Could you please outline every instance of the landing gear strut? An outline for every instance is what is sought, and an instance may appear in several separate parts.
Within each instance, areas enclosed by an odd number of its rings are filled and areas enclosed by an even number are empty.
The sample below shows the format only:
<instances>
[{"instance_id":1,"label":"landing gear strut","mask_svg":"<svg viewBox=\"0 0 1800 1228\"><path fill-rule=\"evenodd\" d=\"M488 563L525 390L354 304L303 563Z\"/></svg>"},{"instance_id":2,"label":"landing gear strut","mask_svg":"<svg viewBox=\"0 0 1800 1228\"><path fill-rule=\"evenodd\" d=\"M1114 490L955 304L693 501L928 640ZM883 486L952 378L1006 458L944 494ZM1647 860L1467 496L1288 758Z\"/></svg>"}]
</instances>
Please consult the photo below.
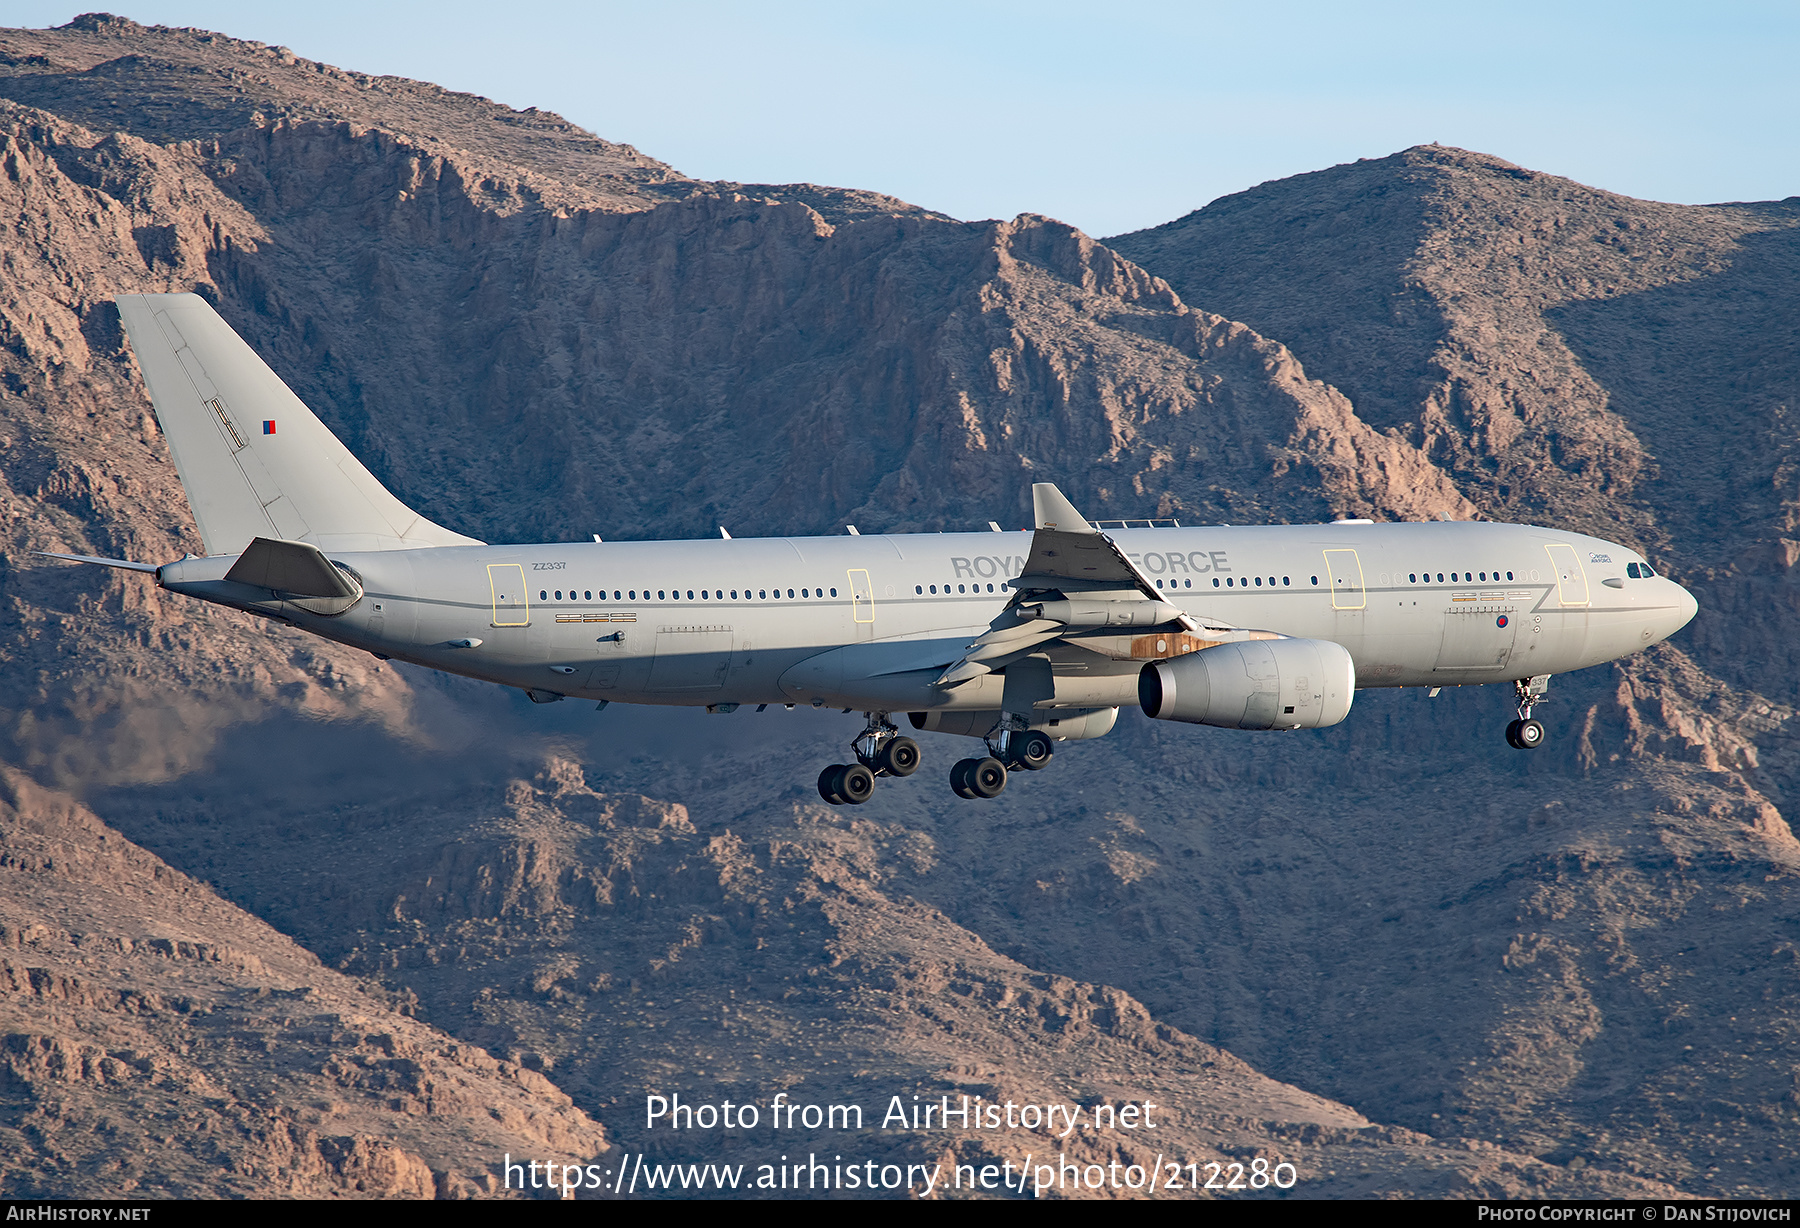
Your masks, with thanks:
<instances>
[{"instance_id":1,"label":"landing gear strut","mask_svg":"<svg viewBox=\"0 0 1800 1228\"><path fill-rule=\"evenodd\" d=\"M858 762L827 766L818 779L818 789L822 799L831 804L862 804L872 796L876 778L880 776L903 777L913 774L920 766L921 756L917 742L901 734L887 718L887 712L867 712L865 729L850 744Z\"/></svg>"},{"instance_id":2,"label":"landing gear strut","mask_svg":"<svg viewBox=\"0 0 1800 1228\"><path fill-rule=\"evenodd\" d=\"M1551 675L1539 675L1529 679L1515 680L1519 718L1508 725L1506 732L1507 743L1517 749L1532 750L1542 745L1547 736L1544 725L1531 717L1532 708L1547 701L1547 685Z\"/></svg>"}]
</instances>

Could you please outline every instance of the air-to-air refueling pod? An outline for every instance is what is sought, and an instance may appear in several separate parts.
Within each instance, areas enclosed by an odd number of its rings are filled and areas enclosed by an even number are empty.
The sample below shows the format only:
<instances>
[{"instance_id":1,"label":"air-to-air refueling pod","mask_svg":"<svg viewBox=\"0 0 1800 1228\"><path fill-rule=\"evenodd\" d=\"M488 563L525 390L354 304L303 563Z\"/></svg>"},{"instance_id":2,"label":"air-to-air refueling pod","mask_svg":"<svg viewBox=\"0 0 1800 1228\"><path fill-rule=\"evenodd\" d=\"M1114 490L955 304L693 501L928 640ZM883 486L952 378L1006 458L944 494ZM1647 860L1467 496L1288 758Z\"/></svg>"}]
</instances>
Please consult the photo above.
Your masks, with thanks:
<instances>
[{"instance_id":1,"label":"air-to-air refueling pod","mask_svg":"<svg viewBox=\"0 0 1800 1228\"><path fill-rule=\"evenodd\" d=\"M1139 698L1143 711L1151 718L1250 730L1322 728L1344 721L1352 705L1356 671L1349 653L1335 642L1314 639L1280 638L1225 643L1143 666L1139 679Z\"/></svg>"}]
</instances>

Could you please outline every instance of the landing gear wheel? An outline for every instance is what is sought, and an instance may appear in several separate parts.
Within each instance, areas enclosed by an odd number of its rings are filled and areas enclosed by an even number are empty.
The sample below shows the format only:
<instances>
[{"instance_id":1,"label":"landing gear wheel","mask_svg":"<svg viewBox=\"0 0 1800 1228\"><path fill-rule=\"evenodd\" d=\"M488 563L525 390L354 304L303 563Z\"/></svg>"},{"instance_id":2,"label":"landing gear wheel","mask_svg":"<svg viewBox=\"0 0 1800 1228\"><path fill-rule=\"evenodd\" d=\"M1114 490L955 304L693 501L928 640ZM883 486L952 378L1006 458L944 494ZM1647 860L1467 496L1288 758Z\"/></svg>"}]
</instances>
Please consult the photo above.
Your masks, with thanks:
<instances>
[{"instance_id":1,"label":"landing gear wheel","mask_svg":"<svg viewBox=\"0 0 1800 1228\"><path fill-rule=\"evenodd\" d=\"M1517 723L1513 736L1515 745L1520 749L1529 750L1538 749L1546 739L1546 731L1542 723L1534 719L1526 719Z\"/></svg>"},{"instance_id":2,"label":"landing gear wheel","mask_svg":"<svg viewBox=\"0 0 1800 1228\"><path fill-rule=\"evenodd\" d=\"M1542 745L1546 737L1546 731L1542 723L1534 719L1523 719L1512 722L1507 728L1506 735L1508 743L1516 749L1529 750L1536 749Z\"/></svg>"},{"instance_id":3,"label":"landing gear wheel","mask_svg":"<svg viewBox=\"0 0 1800 1228\"><path fill-rule=\"evenodd\" d=\"M872 795L875 784L875 777L867 767L859 763L845 766L840 770L841 774L835 779L836 790L847 804L860 804L867 801Z\"/></svg>"},{"instance_id":4,"label":"landing gear wheel","mask_svg":"<svg viewBox=\"0 0 1800 1228\"><path fill-rule=\"evenodd\" d=\"M1006 787L1008 775L1005 765L995 758L989 757L974 761L965 776L970 792L976 797L986 799L997 797Z\"/></svg>"},{"instance_id":5,"label":"landing gear wheel","mask_svg":"<svg viewBox=\"0 0 1800 1228\"><path fill-rule=\"evenodd\" d=\"M1013 740L1011 764L1014 768L1036 771L1048 766L1054 750L1052 740L1045 734L1039 731L1029 731Z\"/></svg>"},{"instance_id":6,"label":"landing gear wheel","mask_svg":"<svg viewBox=\"0 0 1800 1228\"><path fill-rule=\"evenodd\" d=\"M823 800L832 805L844 804L845 799L838 789L837 784L839 775L845 771L845 765L833 764L823 769L818 779L818 790Z\"/></svg>"},{"instance_id":7,"label":"landing gear wheel","mask_svg":"<svg viewBox=\"0 0 1800 1228\"><path fill-rule=\"evenodd\" d=\"M973 759L963 759L954 764L950 773L951 787L957 796L973 800L977 795L971 791L969 783L969 771L981 761Z\"/></svg>"},{"instance_id":8,"label":"landing gear wheel","mask_svg":"<svg viewBox=\"0 0 1800 1228\"><path fill-rule=\"evenodd\" d=\"M899 778L913 774L920 767L921 753L918 744L910 737L900 736L889 740L877 755L877 766L888 776Z\"/></svg>"}]
</instances>

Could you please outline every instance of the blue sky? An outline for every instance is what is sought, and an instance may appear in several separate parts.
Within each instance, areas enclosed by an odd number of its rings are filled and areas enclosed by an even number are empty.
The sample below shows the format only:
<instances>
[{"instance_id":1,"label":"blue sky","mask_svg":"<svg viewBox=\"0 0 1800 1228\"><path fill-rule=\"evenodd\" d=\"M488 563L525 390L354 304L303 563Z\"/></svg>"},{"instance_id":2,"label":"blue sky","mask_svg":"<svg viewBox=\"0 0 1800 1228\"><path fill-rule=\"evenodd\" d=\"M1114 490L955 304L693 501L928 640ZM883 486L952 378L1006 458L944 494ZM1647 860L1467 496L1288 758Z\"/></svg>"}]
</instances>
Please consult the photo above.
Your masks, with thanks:
<instances>
[{"instance_id":1,"label":"blue sky","mask_svg":"<svg viewBox=\"0 0 1800 1228\"><path fill-rule=\"evenodd\" d=\"M1016 3L715 3L350 3L265 4L208 0L112 0L116 10L141 22L198 26L277 44L342 67L421 78L509 103L553 110L609 139L625 141L695 177L760 182L806 181L876 189L965 219L1045 212L1101 236L1159 223L1256 183L1431 141L1463 146L1629 195L1687 203L1800 195L1800 4L1786 3L1371 3ZM93 6L4 0L0 24L49 27Z\"/></svg>"}]
</instances>

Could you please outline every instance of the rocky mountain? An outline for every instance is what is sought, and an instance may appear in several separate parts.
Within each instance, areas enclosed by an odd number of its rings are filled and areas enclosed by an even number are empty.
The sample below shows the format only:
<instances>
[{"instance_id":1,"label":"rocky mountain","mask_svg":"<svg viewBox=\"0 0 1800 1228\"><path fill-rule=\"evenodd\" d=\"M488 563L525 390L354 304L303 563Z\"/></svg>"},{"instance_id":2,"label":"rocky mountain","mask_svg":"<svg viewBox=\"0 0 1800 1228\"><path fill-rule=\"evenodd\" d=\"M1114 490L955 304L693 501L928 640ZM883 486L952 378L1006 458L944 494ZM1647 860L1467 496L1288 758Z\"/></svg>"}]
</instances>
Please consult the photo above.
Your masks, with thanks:
<instances>
[{"instance_id":1,"label":"rocky mountain","mask_svg":"<svg viewBox=\"0 0 1800 1228\"><path fill-rule=\"evenodd\" d=\"M117 834L74 800L44 790L10 769L0 783L0 832L6 887L0 898L0 1136L4 1141L0 1180L10 1197L475 1197L505 1193L494 1158L510 1153L563 1164L585 1163L611 1150L601 1127L540 1076L398 1013L388 994L321 966L316 956Z\"/></svg>"},{"instance_id":2,"label":"rocky mountain","mask_svg":"<svg viewBox=\"0 0 1800 1228\"><path fill-rule=\"evenodd\" d=\"M1349 394L1361 418L1412 441L1493 517L1529 521L1554 517L1615 539L1622 533L1698 586L1703 612L1689 642L1711 672L1792 703L1799 660L1785 626L1794 606L1797 429L1791 411L1800 398L1800 200L1690 207L1631 199L1466 151L1431 145L1260 186L1153 229L1107 240L1114 249L1166 278L1179 293L1287 342L1312 373Z\"/></svg>"},{"instance_id":3,"label":"rocky mountain","mask_svg":"<svg viewBox=\"0 0 1800 1228\"><path fill-rule=\"evenodd\" d=\"M0 508L0 649L11 804L0 857L8 1082L0 1087L6 1192L486 1194L503 1155L763 1162L780 1139L722 1131L680 1138L642 1124L645 1095L766 1100L779 1091L878 1109L894 1094L1172 1105L1162 1145L1196 1163L1289 1159L1309 1195L1773 1195L1796 1189L1795 844L1783 814L1792 773L1787 445L1789 206L1690 209L1627 200L1458 150L1425 149L1279 182L1105 245L1045 217L969 223L849 188L702 183L550 115L308 62L279 48L90 14L57 31L0 30ZM1501 745L1502 695L1365 693L1338 729L1274 739L1124 719L992 804L958 803L937 779L953 748L933 738L925 771L851 812L819 804L811 780L855 729L836 715L569 712L389 664L157 592L139 577L46 564L33 549L172 559L198 540L111 304L114 293L203 292L387 484L436 521L489 540L939 529L1021 519L1028 482L1049 475L1093 515L1234 520L1533 518L1631 539L1701 590L1702 619L1646 657L1555 682L1555 745L1527 759ZM1092 1162L1143 1162L1143 1139L866 1131L792 1142L893 1163L1015 1163L1056 1146Z\"/></svg>"}]
</instances>

